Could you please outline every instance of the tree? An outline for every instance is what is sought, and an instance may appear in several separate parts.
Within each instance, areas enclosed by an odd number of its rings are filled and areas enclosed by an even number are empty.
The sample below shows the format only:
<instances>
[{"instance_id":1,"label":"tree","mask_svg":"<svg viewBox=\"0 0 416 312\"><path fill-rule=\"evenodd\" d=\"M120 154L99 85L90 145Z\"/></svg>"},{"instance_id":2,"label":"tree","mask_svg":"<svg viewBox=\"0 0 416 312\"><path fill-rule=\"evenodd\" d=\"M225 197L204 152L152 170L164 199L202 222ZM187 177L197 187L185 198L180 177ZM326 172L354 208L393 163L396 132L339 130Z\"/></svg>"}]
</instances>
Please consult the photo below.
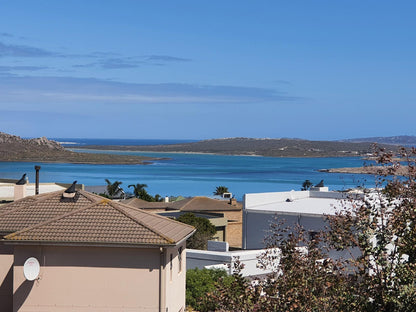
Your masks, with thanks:
<instances>
[{"instance_id":1,"label":"tree","mask_svg":"<svg viewBox=\"0 0 416 312\"><path fill-rule=\"evenodd\" d=\"M301 227L285 227L284 222L278 219L271 224L271 235L266 239L267 249L258 264L273 271L266 279L251 283L243 280L239 283L245 286L245 291L236 296L234 287L228 289L219 284L214 296L223 303L220 307L221 311L362 311L402 312L414 311L416 304L416 168L415 163L416 149L407 150L402 147L397 154L389 153L379 148L375 152L379 166L375 189L366 191L360 195L355 195L348 199L343 209L333 216L327 216L328 228L312 237ZM329 259L329 254L338 256Z\"/></svg>"},{"instance_id":2,"label":"tree","mask_svg":"<svg viewBox=\"0 0 416 312\"><path fill-rule=\"evenodd\" d=\"M105 180L107 184L107 194L108 194L110 198L114 198L118 193L123 192L123 189L119 186L123 183L119 181L115 181L113 184L110 180L106 179Z\"/></svg>"},{"instance_id":3,"label":"tree","mask_svg":"<svg viewBox=\"0 0 416 312\"><path fill-rule=\"evenodd\" d=\"M145 188L147 187L147 184L143 184L137 183L136 185L132 184L128 186L129 188L132 187L134 188L134 194L137 198L150 202L159 202L163 200L163 198L158 194L155 195L155 197L149 194Z\"/></svg>"},{"instance_id":4,"label":"tree","mask_svg":"<svg viewBox=\"0 0 416 312\"><path fill-rule=\"evenodd\" d=\"M148 187L147 184L143 184L137 183L135 186L134 184L128 185L128 188L133 187L133 190L135 197L139 197L140 196L140 192L145 188Z\"/></svg>"},{"instance_id":5,"label":"tree","mask_svg":"<svg viewBox=\"0 0 416 312\"><path fill-rule=\"evenodd\" d=\"M309 190L313 184L310 180L305 180L302 184L302 189L301 189L302 191Z\"/></svg>"},{"instance_id":6,"label":"tree","mask_svg":"<svg viewBox=\"0 0 416 312\"><path fill-rule=\"evenodd\" d=\"M232 282L232 277L227 275L226 270L216 269L201 269L196 268L187 270L186 275L186 305L191 307L195 310L203 312L208 311L214 311L218 309L218 303L206 295L209 293L215 291L217 282L220 282L225 285L230 286Z\"/></svg>"},{"instance_id":7,"label":"tree","mask_svg":"<svg viewBox=\"0 0 416 312\"><path fill-rule=\"evenodd\" d=\"M194 226L196 228L196 232L187 241L187 247L193 249L197 249L206 250L207 246L207 241L213 238L213 236L216 232L216 228L208 219L196 216L192 213L185 213L177 218L177 222L178 221Z\"/></svg>"},{"instance_id":8,"label":"tree","mask_svg":"<svg viewBox=\"0 0 416 312\"><path fill-rule=\"evenodd\" d=\"M416 149L410 149L400 148L397 155L379 148L374 152L379 166L377 172L376 189L362 197L357 199L352 199L355 208L351 210L346 209L335 216L329 217L330 229L327 237L333 249L342 250L348 249L358 251L351 254L351 258L343 263L346 268L348 264L354 268L354 272L360 282L354 285L354 293L357 299L357 305L366 311L413 311L416 306L416 193L416 170L415 163Z\"/></svg>"},{"instance_id":9,"label":"tree","mask_svg":"<svg viewBox=\"0 0 416 312\"><path fill-rule=\"evenodd\" d=\"M215 195L220 195L220 196L224 194L224 193L228 193L229 191L227 187L225 186L217 186L215 191L212 193Z\"/></svg>"}]
</instances>

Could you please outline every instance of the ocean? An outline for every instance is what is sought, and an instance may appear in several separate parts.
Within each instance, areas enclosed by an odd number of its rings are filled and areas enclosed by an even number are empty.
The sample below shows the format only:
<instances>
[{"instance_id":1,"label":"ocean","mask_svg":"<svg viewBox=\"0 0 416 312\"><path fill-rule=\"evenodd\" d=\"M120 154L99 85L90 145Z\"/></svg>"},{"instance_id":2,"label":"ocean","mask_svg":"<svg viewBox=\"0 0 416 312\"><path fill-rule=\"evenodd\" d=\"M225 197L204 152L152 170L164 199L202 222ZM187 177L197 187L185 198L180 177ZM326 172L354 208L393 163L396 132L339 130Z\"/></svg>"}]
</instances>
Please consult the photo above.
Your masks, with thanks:
<instances>
[{"instance_id":1,"label":"ocean","mask_svg":"<svg viewBox=\"0 0 416 312\"><path fill-rule=\"evenodd\" d=\"M49 182L71 183L75 180L86 185L105 185L105 179L122 182L122 187L127 191L133 191L127 185L139 183L144 183L148 185L147 191L153 195L158 194L162 196L211 196L216 186L225 185L240 201L245 193L300 190L303 182L307 179L316 184L323 179L325 185L331 190L341 190L362 185L370 187L374 185L374 176L368 175L318 172L318 169L345 167L355 167L364 165L364 160L358 157L328 158L280 158L249 156L233 156L198 154L112 151L106 153L141 155L155 157L170 158L156 161L147 165L97 165L52 163L12 162L0 162L0 178L6 178L19 179L23 173L27 173L30 182L34 182L35 176L34 165L41 165L40 176L40 181L44 183ZM188 140L113 140L72 139L55 139L60 142L68 142L65 146L77 151L76 147L93 144L106 145L135 145L172 144L192 141Z\"/></svg>"}]
</instances>

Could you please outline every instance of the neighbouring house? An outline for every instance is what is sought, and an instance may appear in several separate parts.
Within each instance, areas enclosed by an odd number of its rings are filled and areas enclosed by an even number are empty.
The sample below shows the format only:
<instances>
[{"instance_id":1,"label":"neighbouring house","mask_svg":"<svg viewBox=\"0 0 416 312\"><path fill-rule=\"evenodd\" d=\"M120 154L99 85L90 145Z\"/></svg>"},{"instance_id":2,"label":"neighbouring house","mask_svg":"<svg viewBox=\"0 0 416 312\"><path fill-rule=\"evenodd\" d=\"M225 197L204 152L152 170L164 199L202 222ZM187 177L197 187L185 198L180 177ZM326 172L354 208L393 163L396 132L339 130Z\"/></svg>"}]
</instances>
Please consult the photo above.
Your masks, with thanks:
<instances>
[{"instance_id":1,"label":"neighbouring house","mask_svg":"<svg viewBox=\"0 0 416 312\"><path fill-rule=\"evenodd\" d=\"M211 218L207 217L217 226L217 232L215 236L220 240L227 241L231 247L241 248L242 236L242 205L233 198L226 200L213 199L211 198L201 196L197 196L173 202L147 202L137 198L133 198L123 201L122 202L133 207L159 213L170 211L190 212L211 215ZM227 222L224 230L222 227L222 220L213 218L214 215L221 217L222 216ZM219 224L215 224L216 220Z\"/></svg>"},{"instance_id":2,"label":"neighbouring house","mask_svg":"<svg viewBox=\"0 0 416 312\"><path fill-rule=\"evenodd\" d=\"M269 273L272 271L258 266L260 257L264 254L264 249L256 250L235 250L229 251L227 243L214 241L208 241L208 246L207 250L187 249L187 268L190 269L196 268L201 269L205 268L210 269L223 269L230 275L234 273L235 264L237 261L242 265L241 274L246 277L261 276Z\"/></svg>"},{"instance_id":3,"label":"neighbouring house","mask_svg":"<svg viewBox=\"0 0 416 312\"><path fill-rule=\"evenodd\" d=\"M245 194L243 202L243 249L260 249L265 247L264 240L269 233L271 223L276 222L276 218L284 221L284 226L292 226L297 224L303 227L307 231L311 237L321 230L324 230L326 225L325 215L331 215L341 208L345 205L350 205L347 199L353 196L359 196L343 192L328 191L327 187L316 187L311 190L305 191L274 192Z\"/></svg>"},{"instance_id":4,"label":"neighbouring house","mask_svg":"<svg viewBox=\"0 0 416 312\"><path fill-rule=\"evenodd\" d=\"M209 220L211 224L215 226L216 232L213 236L212 240L223 242L227 241L225 235L226 231L226 228L228 224L227 220L222 213L202 213L196 212L198 213L192 213L197 217L204 218ZM189 212L177 211L166 211L164 212L157 212L157 214L163 216L175 219L175 220L184 214Z\"/></svg>"},{"instance_id":5,"label":"neighbouring house","mask_svg":"<svg viewBox=\"0 0 416 312\"><path fill-rule=\"evenodd\" d=\"M0 291L0 311L181 311L185 310L185 281L186 267L185 242L196 230L188 225L138 209L71 187L66 190L26 197L0 207ZM25 262L32 258L38 259L40 267L39 274L33 281L25 278Z\"/></svg>"},{"instance_id":6,"label":"neighbouring house","mask_svg":"<svg viewBox=\"0 0 416 312\"><path fill-rule=\"evenodd\" d=\"M0 202L10 202L16 199L22 198L22 197L35 195L36 185L35 183L26 183L25 186L20 188L21 189L16 190L16 182L19 180L9 179L0 179ZM39 194L42 194L66 189L72 184L52 183L38 183ZM77 189L84 189L84 185L77 185Z\"/></svg>"}]
</instances>

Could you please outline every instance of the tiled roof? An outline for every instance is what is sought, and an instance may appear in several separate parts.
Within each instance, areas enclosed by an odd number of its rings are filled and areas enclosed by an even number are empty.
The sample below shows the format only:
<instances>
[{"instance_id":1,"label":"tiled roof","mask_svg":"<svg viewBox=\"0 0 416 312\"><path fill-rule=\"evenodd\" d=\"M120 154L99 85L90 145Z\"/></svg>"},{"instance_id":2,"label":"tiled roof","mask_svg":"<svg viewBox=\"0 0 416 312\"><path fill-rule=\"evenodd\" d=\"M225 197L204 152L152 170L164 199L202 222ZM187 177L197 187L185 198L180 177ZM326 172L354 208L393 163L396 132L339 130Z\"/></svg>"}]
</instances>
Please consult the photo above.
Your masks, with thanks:
<instances>
[{"instance_id":1,"label":"tiled roof","mask_svg":"<svg viewBox=\"0 0 416 312\"><path fill-rule=\"evenodd\" d=\"M242 208L240 203L235 206L229 205L229 201L213 199L206 197L193 197L192 199L183 205L180 209L182 211L228 211L241 210Z\"/></svg>"},{"instance_id":2,"label":"tiled roof","mask_svg":"<svg viewBox=\"0 0 416 312\"><path fill-rule=\"evenodd\" d=\"M122 203L124 203L132 207L133 207L141 209L158 209L171 210L173 209L178 210L190 200L192 199L190 198L184 199L179 201L167 202L150 202L137 198L131 198L129 199L123 200Z\"/></svg>"},{"instance_id":3,"label":"tiled roof","mask_svg":"<svg viewBox=\"0 0 416 312\"><path fill-rule=\"evenodd\" d=\"M142 209L174 209L184 211L228 211L241 210L242 208L241 204L237 203L237 205L233 206L229 204L229 201L223 200L213 199L206 197L200 196L196 196L198 197L189 198L174 202L170 202L166 203L162 202L147 202L143 200L137 198L129 199L123 202L128 205L134 207Z\"/></svg>"},{"instance_id":4,"label":"tiled roof","mask_svg":"<svg viewBox=\"0 0 416 312\"><path fill-rule=\"evenodd\" d=\"M63 198L62 195L63 191L57 191L55 192L26 197L6 205L0 207L0 233L11 233L22 229L45 221L64 214L76 209L87 206L96 201L102 199L96 195L85 192L77 192L74 198Z\"/></svg>"},{"instance_id":5,"label":"tiled roof","mask_svg":"<svg viewBox=\"0 0 416 312\"><path fill-rule=\"evenodd\" d=\"M52 216L50 209L46 208L55 206L56 210L64 211L68 205L67 198L52 203L59 193L55 193L46 199L41 199L42 204L36 201L28 203L27 207L18 209L23 210L27 209L38 215L39 210L31 206L43 207L43 213L51 216L45 220L14 233L7 235L4 239L13 241L36 242L64 244L80 244L144 245L155 245L160 246L176 244L186 238L194 232L194 227L143 211L82 191L77 191L74 198L75 204L67 211L56 216ZM24 218L22 214L15 217L23 224Z\"/></svg>"}]
</instances>

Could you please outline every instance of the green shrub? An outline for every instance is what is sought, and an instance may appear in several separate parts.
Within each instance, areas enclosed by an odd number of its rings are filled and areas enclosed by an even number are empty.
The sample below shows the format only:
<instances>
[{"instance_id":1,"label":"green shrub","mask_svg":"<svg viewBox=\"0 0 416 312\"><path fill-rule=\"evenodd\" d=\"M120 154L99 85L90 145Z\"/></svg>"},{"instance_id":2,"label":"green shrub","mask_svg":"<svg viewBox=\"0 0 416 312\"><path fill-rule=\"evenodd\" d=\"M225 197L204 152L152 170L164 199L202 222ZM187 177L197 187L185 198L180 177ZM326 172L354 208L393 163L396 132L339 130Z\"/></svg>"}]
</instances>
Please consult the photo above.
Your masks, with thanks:
<instances>
[{"instance_id":1,"label":"green shrub","mask_svg":"<svg viewBox=\"0 0 416 312\"><path fill-rule=\"evenodd\" d=\"M225 270L217 269L200 269L196 268L187 270L186 281L186 305L189 306L198 311L204 312L205 311L216 311L216 301L211 299L208 294L216 290L216 284L220 281L227 284L231 284L233 278L232 276L228 276Z\"/></svg>"}]
</instances>

